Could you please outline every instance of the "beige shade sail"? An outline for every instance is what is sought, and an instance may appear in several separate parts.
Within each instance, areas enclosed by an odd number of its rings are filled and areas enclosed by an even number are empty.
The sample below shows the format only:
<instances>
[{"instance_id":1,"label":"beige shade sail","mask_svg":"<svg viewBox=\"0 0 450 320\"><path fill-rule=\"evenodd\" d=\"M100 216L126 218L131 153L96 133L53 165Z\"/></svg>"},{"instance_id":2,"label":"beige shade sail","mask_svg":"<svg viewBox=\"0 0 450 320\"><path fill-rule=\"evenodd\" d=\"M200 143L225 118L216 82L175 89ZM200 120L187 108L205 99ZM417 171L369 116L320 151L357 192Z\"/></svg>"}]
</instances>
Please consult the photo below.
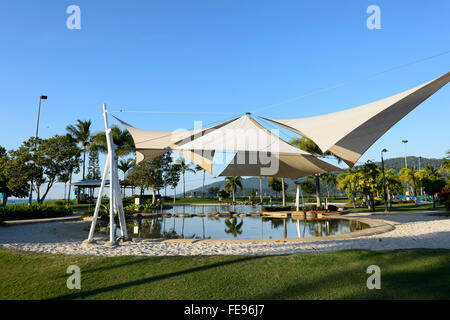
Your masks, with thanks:
<instances>
[{"instance_id":1,"label":"beige shade sail","mask_svg":"<svg viewBox=\"0 0 450 320\"><path fill-rule=\"evenodd\" d=\"M351 109L315 117L279 120L263 118L301 135L315 142L323 152L329 151L344 160L351 168L370 146L374 143L396 123L450 81L450 72L441 77L419 86L387 98Z\"/></svg>"},{"instance_id":2,"label":"beige shade sail","mask_svg":"<svg viewBox=\"0 0 450 320\"><path fill-rule=\"evenodd\" d=\"M293 146L281 139L276 135L266 129L253 119L248 116L243 116L222 126L214 130L210 130L201 136L186 143L180 143L173 149L178 150L194 150L247 151L260 152L283 153L287 153L305 155L310 155L310 154Z\"/></svg>"},{"instance_id":3,"label":"beige shade sail","mask_svg":"<svg viewBox=\"0 0 450 320\"><path fill-rule=\"evenodd\" d=\"M136 128L116 117L113 117L125 126L130 133L134 141L136 150L136 163L148 161L169 151L177 148L177 143L182 144L193 139L197 135L207 131L208 130L214 130L235 120L235 119L213 127L205 129L178 131L155 131ZM180 150L175 150L201 167L210 173L212 173L212 161L214 153L210 152L198 151L194 151L186 149L182 149Z\"/></svg>"},{"instance_id":4,"label":"beige shade sail","mask_svg":"<svg viewBox=\"0 0 450 320\"><path fill-rule=\"evenodd\" d=\"M231 162L219 175L222 176L258 176L279 177L295 179L318 173L341 171L343 170L319 159L312 155L286 154L269 154L269 158L265 153L253 152L244 152L242 151L237 153Z\"/></svg>"}]
</instances>

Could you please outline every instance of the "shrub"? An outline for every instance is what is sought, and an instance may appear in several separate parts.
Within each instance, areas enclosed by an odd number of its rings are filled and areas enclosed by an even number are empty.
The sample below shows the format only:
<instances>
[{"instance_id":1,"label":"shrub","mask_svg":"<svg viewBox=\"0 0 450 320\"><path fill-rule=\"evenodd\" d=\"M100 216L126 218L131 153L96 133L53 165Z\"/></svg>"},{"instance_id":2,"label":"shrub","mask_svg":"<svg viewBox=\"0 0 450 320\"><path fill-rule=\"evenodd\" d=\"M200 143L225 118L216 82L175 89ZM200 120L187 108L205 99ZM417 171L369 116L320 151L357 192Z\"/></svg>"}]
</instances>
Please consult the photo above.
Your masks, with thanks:
<instances>
[{"instance_id":1,"label":"shrub","mask_svg":"<svg viewBox=\"0 0 450 320\"><path fill-rule=\"evenodd\" d=\"M35 204L30 205L26 204L22 204L20 205L15 205L3 207L0 207L0 221L15 220L35 219L52 218L59 217L68 216L72 214L72 208L65 206L57 206L59 207L43 205Z\"/></svg>"},{"instance_id":2,"label":"shrub","mask_svg":"<svg viewBox=\"0 0 450 320\"><path fill-rule=\"evenodd\" d=\"M338 207L334 205L328 205L328 210L333 211L338 211Z\"/></svg>"},{"instance_id":3,"label":"shrub","mask_svg":"<svg viewBox=\"0 0 450 320\"><path fill-rule=\"evenodd\" d=\"M295 210L295 208L290 206L263 206L262 209L263 212L271 212L286 211L290 211Z\"/></svg>"},{"instance_id":4,"label":"shrub","mask_svg":"<svg viewBox=\"0 0 450 320\"><path fill-rule=\"evenodd\" d=\"M445 201L445 206L446 210L450 211L450 199L449 199Z\"/></svg>"}]
</instances>

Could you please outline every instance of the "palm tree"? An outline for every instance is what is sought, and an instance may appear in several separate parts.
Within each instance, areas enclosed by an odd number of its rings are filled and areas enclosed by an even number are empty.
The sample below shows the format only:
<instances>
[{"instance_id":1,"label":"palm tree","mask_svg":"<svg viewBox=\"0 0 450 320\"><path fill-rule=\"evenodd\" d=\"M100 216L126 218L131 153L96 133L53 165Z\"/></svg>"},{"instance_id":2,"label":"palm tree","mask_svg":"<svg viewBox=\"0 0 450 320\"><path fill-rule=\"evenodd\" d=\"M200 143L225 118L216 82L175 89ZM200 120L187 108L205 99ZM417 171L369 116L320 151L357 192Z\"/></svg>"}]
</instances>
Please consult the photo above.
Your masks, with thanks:
<instances>
[{"instance_id":1,"label":"palm tree","mask_svg":"<svg viewBox=\"0 0 450 320\"><path fill-rule=\"evenodd\" d=\"M118 167L118 169L122 171L124 176L123 180L125 183L127 171L128 172L135 164L135 161L132 159L130 158L126 160L121 159L119 163L117 167ZM124 184L124 188L123 193L125 196L125 190L126 186Z\"/></svg>"},{"instance_id":2,"label":"palm tree","mask_svg":"<svg viewBox=\"0 0 450 320\"><path fill-rule=\"evenodd\" d=\"M67 202L69 205L71 198L70 200L71 190L72 180L72 176L74 172L77 173L79 172L79 163L74 165L72 162L69 168L67 168L67 172L69 179L69 188L67 196ZM67 138L68 143L71 143L76 144L76 140L75 139L71 134L67 133L65 136L66 140ZM75 160L79 157L79 153L77 153Z\"/></svg>"},{"instance_id":3,"label":"palm tree","mask_svg":"<svg viewBox=\"0 0 450 320\"><path fill-rule=\"evenodd\" d=\"M301 138L297 138L290 140L290 144L295 146L302 150L310 153L316 156L331 156L337 159L339 163L343 160L328 151L324 152L311 140L304 137ZM314 174L316 189L316 202L317 206L321 206L320 185L320 174Z\"/></svg>"},{"instance_id":4,"label":"palm tree","mask_svg":"<svg viewBox=\"0 0 450 320\"><path fill-rule=\"evenodd\" d=\"M232 176L230 177L226 177L225 180L227 182L224 187L224 190L227 192L232 192L233 203L235 203L235 193L238 186L242 191L243 186L242 185L242 177L240 176Z\"/></svg>"},{"instance_id":5,"label":"palm tree","mask_svg":"<svg viewBox=\"0 0 450 320\"><path fill-rule=\"evenodd\" d=\"M276 178L272 177L270 177L268 181L269 186L278 194L278 192L282 192L282 200L283 204L281 205L285 206L286 204L285 189L287 189L287 185L284 181L284 178L281 178L281 181Z\"/></svg>"},{"instance_id":6,"label":"palm tree","mask_svg":"<svg viewBox=\"0 0 450 320\"><path fill-rule=\"evenodd\" d=\"M336 179L336 175L332 173L322 173L320 176L320 180L325 182L327 193L328 198L330 198L330 186L336 185L337 181Z\"/></svg>"},{"instance_id":7,"label":"palm tree","mask_svg":"<svg viewBox=\"0 0 450 320\"><path fill-rule=\"evenodd\" d=\"M415 200L415 204L417 205L417 186L419 182L419 176L417 172L409 168L402 168L400 171L400 179L404 181L410 185L413 189L414 196Z\"/></svg>"},{"instance_id":8,"label":"palm tree","mask_svg":"<svg viewBox=\"0 0 450 320\"><path fill-rule=\"evenodd\" d=\"M355 186L357 178L356 176L356 172L354 169L348 168L347 172L339 174L337 177L337 189L339 190L343 189L345 190L348 197L352 199L353 208L356 208L355 197L356 199L356 186Z\"/></svg>"},{"instance_id":9,"label":"palm tree","mask_svg":"<svg viewBox=\"0 0 450 320\"><path fill-rule=\"evenodd\" d=\"M189 172L193 172L193 173L197 172L195 170L191 168L191 164L186 162L184 158L179 158L177 162L178 166L179 164L179 169L183 176L183 197L186 198L185 187L185 173Z\"/></svg>"},{"instance_id":10,"label":"palm tree","mask_svg":"<svg viewBox=\"0 0 450 320\"><path fill-rule=\"evenodd\" d=\"M80 144L81 149L83 152L83 166L82 175L83 181L85 178L85 167L86 153L91 142L91 138L90 127L93 121L89 120L82 121L78 118L76 125L67 125L66 129L76 142Z\"/></svg>"},{"instance_id":11,"label":"palm tree","mask_svg":"<svg viewBox=\"0 0 450 320\"><path fill-rule=\"evenodd\" d=\"M203 171L203 175L202 188L202 198L204 198L204 194L205 178L205 174L206 170L200 166L196 164L195 169L196 172Z\"/></svg>"},{"instance_id":12,"label":"palm tree","mask_svg":"<svg viewBox=\"0 0 450 320\"><path fill-rule=\"evenodd\" d=\"M116 161L120 157L126 156L132 152L134 147L134 142L132 137L130 133L126 129L122 130L119 126L113 125L111 128L112 135L114 144L118 147L115 151ZM92 138L92 148L93 148L103 153L108 153L107 146L106 136L105 132L97 132Z\"/></svg>"}]
</instances>

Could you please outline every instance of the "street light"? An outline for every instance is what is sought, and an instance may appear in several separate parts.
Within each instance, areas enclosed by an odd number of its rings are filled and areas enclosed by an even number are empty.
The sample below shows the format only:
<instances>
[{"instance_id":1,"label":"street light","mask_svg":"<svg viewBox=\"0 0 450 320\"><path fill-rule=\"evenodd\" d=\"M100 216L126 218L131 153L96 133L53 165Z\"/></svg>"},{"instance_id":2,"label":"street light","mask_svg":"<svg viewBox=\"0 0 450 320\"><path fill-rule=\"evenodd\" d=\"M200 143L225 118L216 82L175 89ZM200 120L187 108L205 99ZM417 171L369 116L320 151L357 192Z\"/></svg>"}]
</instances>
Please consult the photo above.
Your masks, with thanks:
<instances>
[{"instance_id":1,"label":"street light","mask_svg":"<svg viewBox=\"0 0 450 320\"><path fill-rule=\"evenodd\" d=\"M385 176L384 161L383 157L383 153L388 152L388 150L387 149L383 149L381 152L381 158L382 170L383 180L384 196L385 208L385 212L388 212L387 197L386 181Z\"/></svg>"},{"instance_id":2,"label":"street light","mask_svg":"<svg viewBox=\"0 0 450 320\"><path fill-rule=\"evenodd\" d=\"M408 168L407 162L407 158L406 145L408 142L408 140L402 140L403 144L404 142L405 157L405 167Z\"/></svg>"},{"instance_id":3,"label":"street light","mask_svg":"<svg viewBox=\"0 0 450 320\"><path fill-rule=\"evenodd\" d=\"M40 113L41 101L43 100L47 100L48 97L44 95L42 95L41 97L40 95L38 110L37 121L35 139L35 148L34 152L38 151L37 150L37 144L39 125ZM29 205L33 204L32 203L32 189L33 179L32 179L30 184L29 197Z\"/></svg>"}]
</instances>

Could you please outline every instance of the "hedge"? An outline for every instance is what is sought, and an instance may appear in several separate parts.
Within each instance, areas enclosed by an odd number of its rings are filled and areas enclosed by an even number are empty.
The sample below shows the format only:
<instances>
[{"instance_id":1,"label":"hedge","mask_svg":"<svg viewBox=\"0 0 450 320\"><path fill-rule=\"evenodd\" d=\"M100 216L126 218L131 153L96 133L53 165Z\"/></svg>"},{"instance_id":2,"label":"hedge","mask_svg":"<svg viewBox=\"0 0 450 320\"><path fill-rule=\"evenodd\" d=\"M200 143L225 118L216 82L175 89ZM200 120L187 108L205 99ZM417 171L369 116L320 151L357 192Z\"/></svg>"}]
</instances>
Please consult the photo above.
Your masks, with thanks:
<instances>
[{"instance_id":1,"label":"hedge","mask_svg":"<svg viewBox=\"0 0 450 320\"><path fill-rule=\"evenodd\" d=\"M15 205L11 206L0 207L0 221L14 220L37 219L51 218L69 216L73 213L72 208L65 206L51 206L35 204L30 205L26 204L19 205Z\"/></svg>"}]
</instances>

